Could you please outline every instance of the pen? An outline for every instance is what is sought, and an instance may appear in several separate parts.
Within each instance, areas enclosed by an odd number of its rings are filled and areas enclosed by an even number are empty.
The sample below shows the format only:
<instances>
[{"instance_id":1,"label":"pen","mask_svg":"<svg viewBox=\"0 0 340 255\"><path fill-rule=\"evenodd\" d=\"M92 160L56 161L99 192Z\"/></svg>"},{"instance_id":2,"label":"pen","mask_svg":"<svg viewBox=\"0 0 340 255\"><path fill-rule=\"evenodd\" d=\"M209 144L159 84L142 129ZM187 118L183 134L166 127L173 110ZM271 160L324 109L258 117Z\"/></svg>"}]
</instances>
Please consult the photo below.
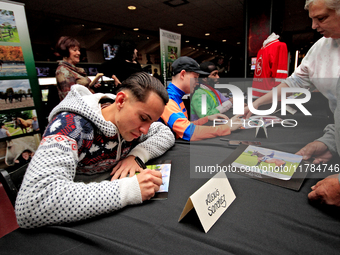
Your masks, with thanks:
<instances>
[{"instance_id":1,"label":"pen","mask_svg":"<svg viewBox=\"0 0 340 255\"><path fill-rule=\"evenodd\" d=\"M220 140L225 141L229 141L229 139L221 138L220 139Z\"/></svg>"},{"instance_id":2,"label":"pen","mask_svg":"<svg viewBox=\"0 0 340 255\"><path fill-rule=\"evenodd\" d=\"M140 167L144 169L146 169L146 166L142 160L137 156L136 155L135 160Z\"/></svg>"}]
</instances>

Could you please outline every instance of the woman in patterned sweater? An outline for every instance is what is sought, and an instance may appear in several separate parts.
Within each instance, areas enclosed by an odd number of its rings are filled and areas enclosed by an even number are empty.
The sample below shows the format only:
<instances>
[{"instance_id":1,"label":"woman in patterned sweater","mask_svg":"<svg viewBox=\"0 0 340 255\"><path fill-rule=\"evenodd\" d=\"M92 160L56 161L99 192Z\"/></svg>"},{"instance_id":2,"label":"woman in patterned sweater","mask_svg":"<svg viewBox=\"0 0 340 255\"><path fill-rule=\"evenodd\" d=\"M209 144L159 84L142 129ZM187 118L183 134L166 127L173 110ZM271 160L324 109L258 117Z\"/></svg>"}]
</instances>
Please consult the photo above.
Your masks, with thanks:
<instances>
[{"instance_id":1,"label":"woman in patterned sweater","mask_svg":"<svg viewBox=\"0 0 340 255\"><path fill-rule=\"evenodd\" d=\"M64 99L70 90L72 85L77 84L82 85L88 88L91 82L86 73L84 69L76 66L80 61L80 43L75 39L71 37L67 36L62 36L58 41L56 48L57 53L63 58L59 63L56 73L57 85L58 93L60 101Z\"/></svg>"}]
</instances>

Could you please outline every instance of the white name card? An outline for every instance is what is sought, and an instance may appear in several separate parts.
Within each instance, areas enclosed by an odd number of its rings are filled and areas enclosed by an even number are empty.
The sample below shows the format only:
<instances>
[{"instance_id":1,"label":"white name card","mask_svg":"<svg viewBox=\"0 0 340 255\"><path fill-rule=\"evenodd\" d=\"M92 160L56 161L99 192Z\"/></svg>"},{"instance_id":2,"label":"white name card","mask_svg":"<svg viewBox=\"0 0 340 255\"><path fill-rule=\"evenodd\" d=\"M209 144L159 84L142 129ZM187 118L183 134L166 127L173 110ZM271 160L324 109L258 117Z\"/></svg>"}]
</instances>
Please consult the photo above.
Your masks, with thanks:
<instances>
[{"instance_id":1,"label":"white name card","mask_svg":"<svg viewBox=\"0 0 340 255\"><path fill-rule=\"evenodd\" d=\"M219 172L206 183L203 186L190 196L186 204L178 221L181 221L187 214L190 211L194 208L206 234L210 229L235 199L236 197L228 180L224 172Z\"/></svg>"}]
</instances>

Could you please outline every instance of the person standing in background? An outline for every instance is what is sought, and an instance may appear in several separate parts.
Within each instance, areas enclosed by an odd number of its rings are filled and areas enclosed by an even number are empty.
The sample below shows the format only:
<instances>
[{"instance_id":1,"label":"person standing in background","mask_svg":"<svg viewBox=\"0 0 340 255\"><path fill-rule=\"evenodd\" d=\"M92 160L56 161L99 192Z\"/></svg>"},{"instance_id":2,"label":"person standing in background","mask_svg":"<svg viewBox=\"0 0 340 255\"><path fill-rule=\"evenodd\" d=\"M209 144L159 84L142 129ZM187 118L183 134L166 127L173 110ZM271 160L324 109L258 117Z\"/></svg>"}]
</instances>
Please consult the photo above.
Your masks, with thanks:
<instances>
[{"instance_id":1,"label":"person standing in background","mask_svg":"<svg viewBox=\"0 0 340 255\"><path fill-rule=\"evenodd\" d=\"M156 67L154 70L153 77L154 77L161 81L161 77L158 73L158 71Z\"/></svg>"},{"instance_id":2,"label":"person standing in background","mask_svg":"<svg viewBox=\"0 0 340 255\"><path fill-rule=\"evenodd\" d=\"M72 85L77 84L90 88L91 81L88 77L84 69L76 66L80 61L80 43L74 38L67 36L62 36L58 41L56 46L56 50L59 55L63 58L59 63L56 73L57 85L58 93L60 101L64 99L70 90ZM96 87L100 87L100 83L93 86Z\"/></svg>"},{"instance_id":3,"label":"person standing in background","mask_svg":"<svg viewBox=\"0 0 340 255\"><path fill-rule=\"evenodd\" d=\"M11 136L8 130L4 125L5 124L1 122L0 125L0 138L3 138Z\"/></svg>"},{"instance_id":4,"label":"person standing in background","mask_svg":"<svg viewBox=\"0 0 340 255\"><path fill-rule=\"evenodd\" d=\"M138 72L142 72L143 70L141 66L137 60L137 52L136 45L132 42L127 41L120 44L116 57L110 60L103 63L98 67L98 71L102 73L107 77L114 79L116 87L133 74Z\"/></svg>"},{"instance_id":5,"label":"person standing in background","mask_svg":"<svg viewBox=\"0 0 340 255\"><path fill-rule=\"evenodd\" d=\"M36 116L33 116L32 118L33 122L32 123L33 131L40 131L39 124Z\"/></svg>"},{"instance_id":6,"label":"person standing in background","mask_svg":"<svg viewBox=\"0 0 340 255\"><path fill-rule=\"evenodd\" d=\"M310 49L296 70L283 82L277 86L277 99L281 98L281 89L289 87L294 88L318 89L328 100L329 106L331 110L334 114L335 124L327 125L324 130L324 136L308 144L301 149L296 154L303 156L303 160L313 159L313 164L325 164L331 160L333 156L339 154L340 144L340 121L340 116L339 111L340 103L339 99L340 91L339 87L340 61L340 0L307 0L305 4L305 9L309 11L309 16L312 20L312 28L316 30L323 35ZM311 187L312 191L308 194L308 198L313 201L330 205L340 206L340 174L334 174L324 179ZM260 106L272 102L273 92L271 91L252 102L255 109ZM253 114L246 106L244 115L247 119Z\"/></svg>"}]
</instances>

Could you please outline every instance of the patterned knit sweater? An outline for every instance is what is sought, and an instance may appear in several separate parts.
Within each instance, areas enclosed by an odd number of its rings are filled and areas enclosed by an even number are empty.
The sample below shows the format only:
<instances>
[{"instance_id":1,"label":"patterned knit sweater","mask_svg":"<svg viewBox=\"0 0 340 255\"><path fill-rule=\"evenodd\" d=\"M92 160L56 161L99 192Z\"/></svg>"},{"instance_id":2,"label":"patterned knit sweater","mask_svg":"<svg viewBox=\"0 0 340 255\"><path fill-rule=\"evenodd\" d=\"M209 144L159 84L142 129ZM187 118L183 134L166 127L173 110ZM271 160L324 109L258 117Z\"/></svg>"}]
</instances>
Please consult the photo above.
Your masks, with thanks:
<instances>
[{"instance_id":1,"label":"patterned knit sweater","mask_svg":"<svg viewBox=\"0 0 340 255\"><path fill-rule=\"evenodd\" d=\"M56 71L56 76L58 92L59 97L60 101L64 99L69 92L72 86L76 84L82 85L86 87L88 87L91 82L83 68L77 67L65 61L59 61L58 67Z\"/></svg>"},{"instance_id":2,"label":"patterned knit sweater","mask_svg":"<svg viewBox=\"0 0 340 255\"><path fill-rule=\"evenodd\" d=\"M106 171L111 171L121 158L131 155L138 156L145 162L150 159L161 155L174 144L174 137L170 129L161 123L156 122L151 125L147 134L131 142L127 142L121 137L117 128L113 123L105 120L102 115L99 100L106 97L114 99L115 95L105 94L92 94L86 87L79 85L74 85L67 96L51 113L49 118L50 122L45 132L40 145L31 161L18 194L15 208L18 224L24 228L29 228L52 224L76 221L111 212L130 204L142 203L141 193L136 176L112 181L103 181L99 183L88 183L74 182L75 174L93 174Z\"/></svg>"}]
</instances>

